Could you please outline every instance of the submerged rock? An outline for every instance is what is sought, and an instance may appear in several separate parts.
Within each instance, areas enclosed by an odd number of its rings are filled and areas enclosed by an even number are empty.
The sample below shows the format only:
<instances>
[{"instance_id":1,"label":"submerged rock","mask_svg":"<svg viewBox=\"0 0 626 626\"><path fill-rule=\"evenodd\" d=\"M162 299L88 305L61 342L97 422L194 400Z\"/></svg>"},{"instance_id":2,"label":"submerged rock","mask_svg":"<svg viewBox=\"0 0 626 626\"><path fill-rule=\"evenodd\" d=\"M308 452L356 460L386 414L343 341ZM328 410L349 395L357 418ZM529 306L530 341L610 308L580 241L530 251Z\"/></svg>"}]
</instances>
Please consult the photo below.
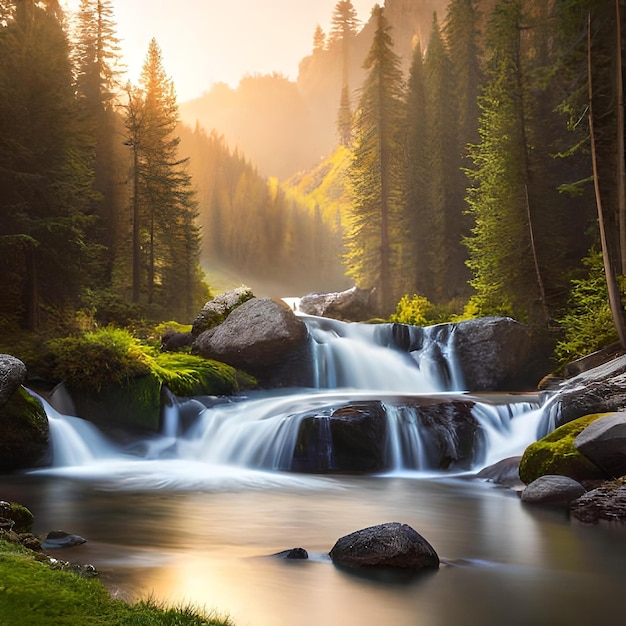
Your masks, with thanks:
<instances>
[{"instance_id":1,"label":"submerged rock","mask_svg":"<svg viewBox=\"0 0 626 626\"><path fill-rule=\"evenodd\" d=\"M545 475L540 477L528 485L521 495L521 500L526 503L539 504L567 508L572 501L578 498L585 493L585 488L578 482L565 476L559 475Z\"/></svg>"},{"instance_id":2,"label":"submerged rock","mask_svg":"<svg viewBox=\"0 0 626 626\"><path fill-rule=\"evenodd\" d=\"M68 533L64 531L57 530L55 531L50 531L46 537L42 545L43 549L55 549L71 547L84 544L87 540L80 536Z\"/></svg>"},{"instance_id":3,"label":"submerged rock","mask_svg":"<svg viewBox=\"0 0 626 626\"><path fill-rule=\"evenodd\" d=\"M329 553L334 564L348 567L363 568L435 569L439 567L439 557L430 543L409 525L395 522L370 527L354 532L339 539Z\"/></svg>"},{"instance_id":4,"label":"submerged rock","mask_svg":"<svg viewBox=\"0 0 626 626\"><path fill-rule=\"evenodd\" d=\"M515 456L503 459L494 464L482 469L476 476L481 479L511 488L515 490L522 490L526 486L521 480L519 476L519 467L522 456Z\"/></svg>"},{"instance_id":5,"label":"submerged rock","mask_svg":"<svg viewBox=\"0 0 626 626\"><path fill-rule=\"evenodd\" d=\"M304 560L308 559L308 552L303 548L293 548L286 550L282 551L271 556L273 556L287 560Z\"/></svg>"}]
</instances>

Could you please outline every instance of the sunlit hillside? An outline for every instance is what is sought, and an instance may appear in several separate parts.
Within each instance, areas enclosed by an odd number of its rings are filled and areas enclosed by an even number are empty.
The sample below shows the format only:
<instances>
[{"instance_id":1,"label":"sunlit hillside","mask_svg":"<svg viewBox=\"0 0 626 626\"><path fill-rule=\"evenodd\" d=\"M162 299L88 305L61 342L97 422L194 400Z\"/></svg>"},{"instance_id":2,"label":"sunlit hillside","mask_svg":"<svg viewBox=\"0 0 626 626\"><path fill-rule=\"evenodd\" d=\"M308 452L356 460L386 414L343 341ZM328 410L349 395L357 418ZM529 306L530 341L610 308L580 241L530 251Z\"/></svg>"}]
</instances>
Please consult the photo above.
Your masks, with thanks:
<instances>
[{"instance_id":1,"label":"sunlit hillside","mask_svg":"<svg viewBox=\"0 0 626 626\"><path fill-rule=\"evenodd\" d=\"M315 50L301 61L297 82L293 82L280 75L245 76L235 90L224 84L218 84L200 98L180 104L180 113L183 121L193 126L198 122L208 131L215 129L219 134L223 134L228 145L243 152L263 176L275 176L282 180L299 171L310 169L333 152L338 142L336 124L342 84L342 57L340 46L330 43L322 50ZM405 72L408 68L413 43L417 40L428 41L435 11L443 19L448 0L385 0L385 10L392 28L395 52L402 58ZM363 64L372 41L374 27L371 22L363 25L356 38L349 62L349 86L353 103L358 99L358 92L364 77ZM315 27L311 24L311 37Z\"/></svg>"}]
</instances>

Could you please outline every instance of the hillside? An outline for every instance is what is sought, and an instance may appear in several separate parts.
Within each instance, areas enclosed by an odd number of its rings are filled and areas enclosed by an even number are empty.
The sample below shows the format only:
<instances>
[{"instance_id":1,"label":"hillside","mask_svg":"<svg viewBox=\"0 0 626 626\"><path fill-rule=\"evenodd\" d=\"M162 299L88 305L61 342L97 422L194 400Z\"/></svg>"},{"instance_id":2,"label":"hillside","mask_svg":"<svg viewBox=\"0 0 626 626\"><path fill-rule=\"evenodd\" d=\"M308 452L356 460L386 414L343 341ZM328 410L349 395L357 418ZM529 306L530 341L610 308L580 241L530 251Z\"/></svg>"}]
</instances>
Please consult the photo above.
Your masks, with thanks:
<instances>
[{"instance_id":1,"label":"hillside","mask_svg":"<svg viewBox=\"0 0 626 626\"><path fill-rule=\"evenodd\" d=\"M311 169L322 159L331 154L337 144L336 121L341 89L342 71L342 54L338 45L330 45L314 52L300 61L298 80L294 83L280 74L245 76L235 90L224 84L214 85L209 92L199 98L180 105L180 113L183 121L193 127L197 122L208 131L215 130L224 137L229 146L244 154L263 176L275 176L282 181L297 172ZM416 38L423 42L428 40L435 11L443 19L447 0L385 0L385 11L390 22L395 43L395 50L408 67L412 45ZM349 84L353 104L358 98L358 91L364 75L362 67L373 38L373 26L368 21L356 36L349 60ZM315 25L311 25L312 36Z\"/></svg>"}]
</instances>

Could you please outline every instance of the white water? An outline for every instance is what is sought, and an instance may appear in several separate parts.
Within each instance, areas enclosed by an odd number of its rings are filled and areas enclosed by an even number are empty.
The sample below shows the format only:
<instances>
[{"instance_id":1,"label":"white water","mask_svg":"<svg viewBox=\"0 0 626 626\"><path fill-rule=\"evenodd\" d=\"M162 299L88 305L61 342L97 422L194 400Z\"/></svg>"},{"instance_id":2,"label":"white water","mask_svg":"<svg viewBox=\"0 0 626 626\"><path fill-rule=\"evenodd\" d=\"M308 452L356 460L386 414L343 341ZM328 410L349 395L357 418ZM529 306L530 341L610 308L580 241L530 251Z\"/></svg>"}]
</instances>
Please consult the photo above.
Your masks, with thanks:
<instances>
[{"instance_id":1,"label":"white water","mask_svg":"<svg viewBox=\"0 0 626 626\"><path fill-rule=\"evenodd\" d=\"M390 327L349 324L318 318L306 318L312 340L315 359L315 381L318 388L251 393L246 397L236 397L206 408L194 399L199 413L190 425L179 420L177 398L163 409L162 432L125 446L114 444L91 424L75 417L62 415L46 404L50 421L53 457L51 468L37 471L60 473L82 478L116 480L118 487L137 488L231 488L235 485L301 485L316 480L289 473L302 419L313 417L320 427L318 452L329 468L333 459L329 416L333 408L355 401L375 401L381 403L386 415L386 472L394 474L416 473L432 474L438 470L433 448L436 444L423 426L418 404L427 398L476 401L471 413L479 425L479 439L470 468L451 467L451 472L475 471L500 459L519 454L537 437L541 414L538 398L470 396L462 392L463 385L448 342L441 339L437 327L425 330L422 336L409 338L416 346L406 353L394 348ZM454 449L458 444L453 428L443 424L446 446ZM405 406L400 398L413 399L412 406Z\"/></svg>"}]
</instances>

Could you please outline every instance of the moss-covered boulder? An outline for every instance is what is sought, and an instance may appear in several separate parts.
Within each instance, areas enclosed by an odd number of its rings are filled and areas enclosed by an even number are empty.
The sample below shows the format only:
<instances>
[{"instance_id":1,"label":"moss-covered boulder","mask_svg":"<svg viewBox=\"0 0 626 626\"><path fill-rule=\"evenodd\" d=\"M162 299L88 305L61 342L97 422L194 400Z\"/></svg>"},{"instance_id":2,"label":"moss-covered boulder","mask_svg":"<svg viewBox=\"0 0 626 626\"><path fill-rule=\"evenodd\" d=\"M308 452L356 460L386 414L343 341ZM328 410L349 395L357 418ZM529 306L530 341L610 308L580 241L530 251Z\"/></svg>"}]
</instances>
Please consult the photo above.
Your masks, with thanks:
<instances>
[{"instance_id":1,"label":"moss-covered boulder","mask_svg":"<svg viewBox=\"0 0 626 626\"><path fill-rule=\"evenodd\" d=\"M29 468L38 464L45 456L48 450L49 436L48 420L41 402L29 394L24 388L20 387L0 410L0 470L7 471Z\"/></svg>"},{"instance_id":2,"label":"moss-covered boulder","mask_svg":"<svg viewBox=\"0 0 626 626\"><path fill-rule=\"evenodd\" d=\"M0 516L5 519L12 521L12 530L17 533L30 533L32 529L34 518L30 510L23 506L17 503L4 501L0 501Z\"/></svg>"},{"instance_id":3,"label":"moss-covered boulder","mask_svg":"<svg viewBox=\"0 0 626 626\"><path fill-rule=\"evenodd\" d=\"M558 475L567 476L579 481L603 479L607 476L595 465L578 451L574 445L574 440L588 425L608 414L592 414L574 420L556 429L545 437L530 445L525 451L521 459L519 472L521 480L528 485L541 476L548 475Z\"/></svg>"},{"instance_id":4,"label":"moss-covered boulder","mask_svg":"<svg viewBox=\"0 0 626 626\"><path fill-rule=\"evenodd\" d=\"M198 337L201 333L214 327L222 323L233 310L254 297L252 290L247 287L243 286L218 295L210 301L205 304L202 309L193 322L191 332L192 337Z\"/></svg>"}]
</instances>

